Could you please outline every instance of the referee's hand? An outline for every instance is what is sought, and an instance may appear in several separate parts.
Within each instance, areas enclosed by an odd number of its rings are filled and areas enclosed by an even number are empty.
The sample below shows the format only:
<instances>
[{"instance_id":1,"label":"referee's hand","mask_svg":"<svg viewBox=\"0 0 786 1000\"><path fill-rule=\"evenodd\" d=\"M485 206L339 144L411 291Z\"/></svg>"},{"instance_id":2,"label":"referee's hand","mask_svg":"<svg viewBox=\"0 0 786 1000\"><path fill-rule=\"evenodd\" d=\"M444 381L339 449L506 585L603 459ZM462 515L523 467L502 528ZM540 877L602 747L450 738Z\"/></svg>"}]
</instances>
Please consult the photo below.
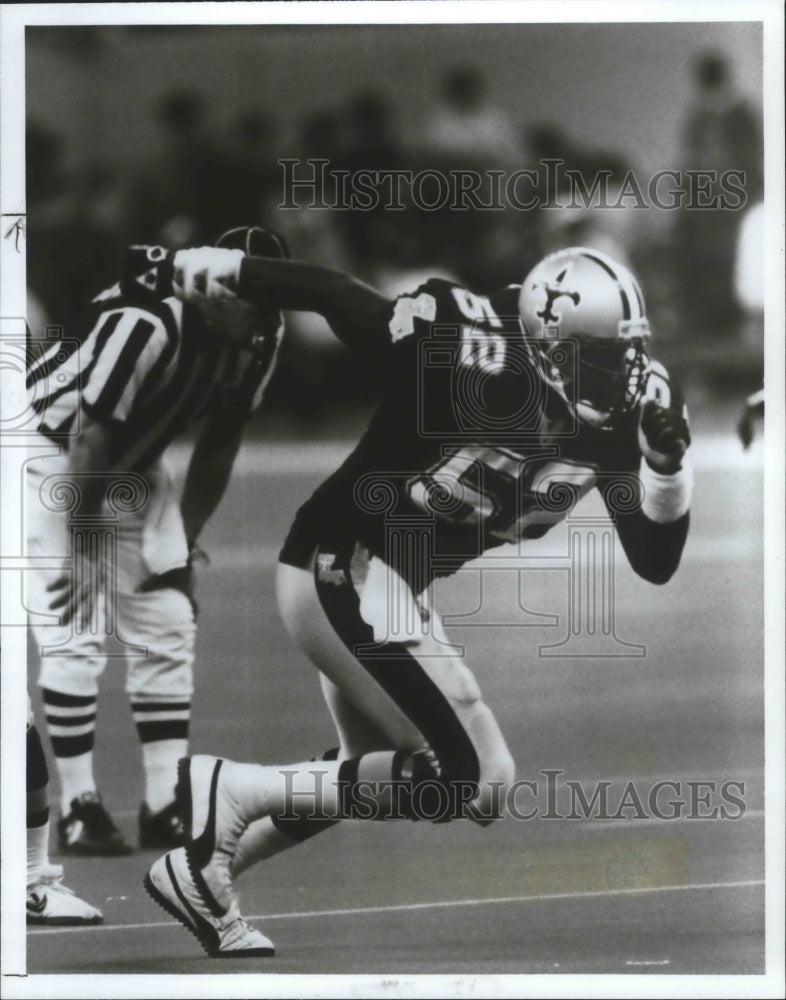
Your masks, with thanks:
<instances>
[{"instance_id":1,"label":"referee's hand","mask_svg":"<svg viewBox=\"0 0 786 1000\"><path fill-rule=\"evenodd\" d=\"M96 596L102 584L96 565L86 558L64 565L60 573L45 587L49 598L48 611L59 614L58 624L63 627L75 622L78 628L84 628L92 612Z\"/></svg>"}]
</instances>

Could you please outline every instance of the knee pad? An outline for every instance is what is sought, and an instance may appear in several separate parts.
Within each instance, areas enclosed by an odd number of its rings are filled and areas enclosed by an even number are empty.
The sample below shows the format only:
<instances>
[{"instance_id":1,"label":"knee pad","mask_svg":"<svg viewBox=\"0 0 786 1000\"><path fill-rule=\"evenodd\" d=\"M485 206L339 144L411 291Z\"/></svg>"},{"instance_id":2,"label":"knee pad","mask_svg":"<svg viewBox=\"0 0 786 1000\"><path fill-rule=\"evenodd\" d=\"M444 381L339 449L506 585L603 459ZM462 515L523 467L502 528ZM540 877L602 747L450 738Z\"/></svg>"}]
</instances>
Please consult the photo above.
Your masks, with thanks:
<instances>
[{"instance_id":1,"label":"knee pad","mask_svg":"<svg viewBox=\"0 0 786 1000\"><path fill-rule=\"evenodd\" d=\"M462 768L449 760L446 766L439 760L433 750L429 749L409 754L397 754L398 766L398 780L410 785L403 796L409 818L440 823L463 817L467 806L478 794L478 784L471 769Z\"/></svg>"}]
</instances>

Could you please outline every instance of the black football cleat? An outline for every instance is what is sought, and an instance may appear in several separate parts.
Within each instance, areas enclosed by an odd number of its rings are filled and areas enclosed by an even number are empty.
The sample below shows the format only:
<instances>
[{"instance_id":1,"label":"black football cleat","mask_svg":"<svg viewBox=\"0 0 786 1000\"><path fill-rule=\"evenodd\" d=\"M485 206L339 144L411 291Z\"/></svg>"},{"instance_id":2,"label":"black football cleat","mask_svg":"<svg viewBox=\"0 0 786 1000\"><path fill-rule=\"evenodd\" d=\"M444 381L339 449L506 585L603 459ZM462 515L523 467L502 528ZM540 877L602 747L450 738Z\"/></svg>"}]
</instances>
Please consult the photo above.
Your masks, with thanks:
<instances>
[{"instance_id":1,"label":"black football cleat","mask_svg":"<svg viewBox=\"0 0 786 1000\"><path fill-rule=\"evenodd\" d=\"M152 848L168 850L183 845L185 841L185 833L182 820L179 814L175 800L161 810L153 813L144 801L141 806L138 819L139 843L140 848Z\"/></svg>"},{"instance_id":2,"label":"black football cleat","mask_svg":"<svg viewBox=\"0 0 786 1000\"><path fill-rule=\"evenodd\" d=\"M58 846L62 854L88 856L124 856L132 853L132 846L123 835L102 803L99 794L89 790L71 801L71 811L57 823Z\"/></svg>"}]
</instances>

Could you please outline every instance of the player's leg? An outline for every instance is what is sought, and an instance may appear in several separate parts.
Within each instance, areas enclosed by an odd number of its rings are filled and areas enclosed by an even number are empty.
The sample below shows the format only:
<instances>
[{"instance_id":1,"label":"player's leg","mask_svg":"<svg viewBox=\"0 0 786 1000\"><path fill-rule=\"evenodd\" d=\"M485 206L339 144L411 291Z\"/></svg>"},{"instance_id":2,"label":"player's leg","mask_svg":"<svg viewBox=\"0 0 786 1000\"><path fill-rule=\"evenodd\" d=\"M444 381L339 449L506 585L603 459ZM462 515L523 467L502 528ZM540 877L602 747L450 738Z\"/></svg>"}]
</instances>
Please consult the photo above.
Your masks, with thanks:
<instances>
[{"instance_id":1,"label":"player's leg","mask_svg":"<svg viewBox=\"0 0 786 1000\"><path fill-rule=\"evenodd\" d=\"M348 559L315 574L286 565L279 566L279 598L283 620L301 646L351 703L385 738L375 750L353 758L321 764L319 786L325 813L339 817L361 815L355 793L362 784L364 798L376 802L368 818L398 817L392 803L391 783L405 788L403 808L415 816L432 791L445 815L430 815L436 803L428 802L430 819L466 814L465 804L470 803L477 814L490 819L499 814L505 786L512 780L513 763L494 716L481 698L476 680L456 652L430 633L408 649L400 643L375 644L370 626L362 619L355 579ZM314 801L316 770L311 762L286 768L286 781L282 780L283 770L231 764L248 800L241 819L291 810L308 813ZM246 767L243 780L235 767Z\"/></svg>"},{"instance_id":2,"label":"player's leg","mask_svg":"<svg viewBox=\"0 0 786 1000\"><path fill-rule=\"evenodd\" d=\"M194 870L199 875L200 858L189 859L182 847L157 860L145 877L145 887L153 899L194 934L208 953L214 957L255 956L274 953L272 943L243 922L232 892L228 865L222 874L228 889L222 902L205 903L205 892L209 892L203 878L195 879ZM253 864L299 844L335 824L335 809L332 816L323 815L321 810L294 812L278 808L250 823L236 849L231 852L232 875L236 876ZM321 685L338 730L340 746L303 766L320 776L326 773L335 781L339 756L361 755L379 748L391 746L390 738L343 694L324 674ZM287 625L292 618L311 615L318 606L314 599L313 576L305 571L292 570L294 577L286 572L278 579L284 590L279 593L280 606ZM307 653L319 663L328 658L338 661L335 669L350 668L353 657L321 614L314 619L314 632L299 636ZM407 727L407 720L402 716L399 722L412 738L417 738L416 730ZM310 793L313 804L314 792L312 773ZM188 799L181 787L181 798Z\"/></svg>"},{"instance_id":3,"label":"player's leg","mask_svg":"<svg viewBox=\"0 0 786 1000\"><path fill-rule=\"evenodd\" d=\"M390 595L400 596L406 587L392 571L371 572L363 549L358 550L330 563L332 557L318 556L314 575L283 564L279 569L279 603L285 624L304 650L356 708L388 738L385 745L414 756L414 767L425 774L429 769L438 771L437 782L453 800L456 814L467 813L460 807L474 785L473 812L491 819L498 815L504 785L513 779L513 761L493 714L484 702L473 674L445 638L437 614L430 613L430 627L416 632L405 646L401 641L375 643L367 609L376 605L395 618ZM370 767L384 767L384 757L376 753L375 763L363 761L358 772L361 781Z\"/></svg>"},{"instance_id":4,"label":"player's leg","mask_svg":"<svg viewBox=\"0 0 786 1000\"><path fill-rule=\"evenodd\" d=\"M192 599L187 592L184 569L171 570L172 562L185 562L185 537L179 511L166 470L158 467L149 473L150 498L147 506L121 519L119 540L117 617L120 635L143 650L142 654L129 656L126 688L142 754L144 781L144 797L139 816L140 845L144 847L167 847L182 842L182 826L173 805L178 759L187 753L193 691L193 670L196 629Z\"/></svg>"},{"instance_id":5,"label":"player's leg","mask_svg":"<svg viewBox=\"0 0 786 1000\"><path fill-rule=\"evenodd\" d=\"M336 824L338 820L317 816L302 816L295 817L266 816L253 822L242 835L231 863L231 875L235 878L252 866L311 838ZM314 758L313 762L352 758L389 746L389 741L385 734L348 700L338 687L321 673L320 681L324 696L337 730L339 745Z\"/></svg>"},{"instance_id":6,"label":"player's leg","mask_svg":"<svg viewBox=\"0 0 786 1000\"><path fill-rule=\"evenodd\" d=\"M302 821L348 818L398 819L411 818L448 819L468 814L467 806L489 821L499 815L505 786L513 777L512 760L492 714L483 703L475 680L455 652L430 634L408 649L401 642L374 644L373 629L361 618L358 591L348 558L339 563L318 560L316 575L286 565L279 568L280 609L286 625L339 691L382 734L378 746L351 758L272 767L240 764L201 755L181 762L178 793L188 834L188 847L158 860L147 876L147 889L165 908L193 930L211 953L220 953L222 937L240 916L233 893L230 858L235 854L240 837L255 819L290 817Z\"/></svg>"},{"instance_id":7,"label":"player's leg","mask_svg":"<svg viewBox=\"0 0 786 1000\"><path fill-rule=\"evenodd\" d=\"M58 841L62 852L84 854L127 854L130 848L101 803L93 772L98 690L98 680L106 665L104 650L105 629L104 604L100 575L94 563L79 558L72 548L69 514L61 509L59 487L67 480L64 456L53 455L29 462L27 482L27 552L36 559L36 567L26 574L27 606L40 660L39 683L42 689L46 724L59 781L61 818L58 823ZM75 603L69 621L60 624L64 608L59 604L65 572L71 574Z\"/></svg>"},{"instance_id":8,"label":"player's leg","mask_svg":"<svg viewBox=\"0 0 786 1000\"><path fill-rule=\"evenodd\" d=\"M375 645L370 626L360 617L358 593L351 572L330 567L322 576L282 564L279 568L279 598L283 621L298 642L355 709L380 736L376 749L324 767L325 779L321 784L338 816L352 813L353 785L376 782L385 796L390 794L384 783L402 780L403 771L414 771L422 781L441 786L448 797L451 784L454 811L462 815L464 801L471 801L481 815L497 816L504 786L512 779L513 763L493 715L481 698L475 678L455 652L431 633L408 649L397 643ZM287 783L275 782L276 788L260 786L258 803L252 808L284 809L300 802L306 812L314 795L314 767L310 761L294 768L287 768ZM341 771L340 789L334 787Z\"/></svg>"},{"instance_id":9,"label":"player's leg","mask_svg":"<svg viewBox=\"0 0 786 1000\"><path fill-rule=\"evenodd\" d=\"M26 779L27 800L26 813L27 841L27 880L26 920L29 925L90 924L100 923L103 918L100 911L77 896L63 884L63 871L61 867L52 865L49 860L48 844L49 838L49 775L41 739L34 723L28 697L28 709Z\"/></svg>"}]
</instances>

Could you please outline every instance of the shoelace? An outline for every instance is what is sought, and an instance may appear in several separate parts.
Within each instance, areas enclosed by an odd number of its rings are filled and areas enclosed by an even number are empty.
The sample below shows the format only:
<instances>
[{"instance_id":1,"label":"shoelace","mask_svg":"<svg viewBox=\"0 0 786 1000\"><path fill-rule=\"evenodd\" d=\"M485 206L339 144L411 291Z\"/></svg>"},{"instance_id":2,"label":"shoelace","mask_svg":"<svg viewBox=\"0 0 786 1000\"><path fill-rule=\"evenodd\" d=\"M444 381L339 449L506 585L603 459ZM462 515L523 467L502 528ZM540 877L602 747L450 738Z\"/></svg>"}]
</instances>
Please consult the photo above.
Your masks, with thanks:
<instances>
[{"instance_id":1,"label":"shoelace","mask_svg":"<svg viewBox=\"0 0 786 1000\"><path fill-rule=\"evenodd\" d=\"M246 920L241 916L237 916L225 929L226 935L225 944L230 944L240 942L248 935L257 933Z\"/></svg>"},{"instance_id":2,"label":"shoelace","mask_svg":"<svg viewBox=\"0 0 786 1000\"><path fill-rule=\"evenodd\" d=\"M63 866L51 865L40 871L35 883L31 888L33 891L40 886L44 886L55 889L71 895L75 892L62 883L63 873Z\"/></svg>"}]
</instances>

